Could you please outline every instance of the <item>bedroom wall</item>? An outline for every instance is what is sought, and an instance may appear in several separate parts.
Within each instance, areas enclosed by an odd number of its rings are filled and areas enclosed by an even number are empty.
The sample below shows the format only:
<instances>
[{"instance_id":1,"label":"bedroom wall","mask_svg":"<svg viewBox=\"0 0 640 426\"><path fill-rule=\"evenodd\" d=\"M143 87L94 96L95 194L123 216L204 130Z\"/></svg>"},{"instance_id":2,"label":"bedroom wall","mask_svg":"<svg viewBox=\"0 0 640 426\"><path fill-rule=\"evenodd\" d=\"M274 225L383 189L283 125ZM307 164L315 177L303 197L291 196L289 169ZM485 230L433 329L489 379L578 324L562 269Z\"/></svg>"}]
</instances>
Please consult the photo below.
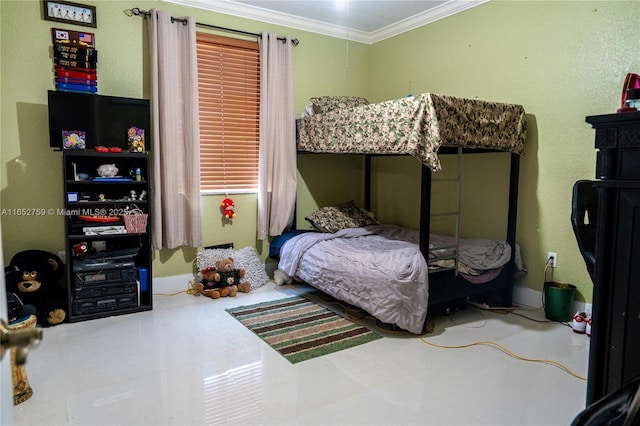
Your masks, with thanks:
<instances>
[{"instance_id":1,"label":"bedroom wall","mask_svg":"<svg viewBox=\"0 0 640 426\"><path fill-rule=\"evenodd\" d=\"M577 247L569 219L572 185L577 179L594 178L594 131L585 122L585 116L613 113L619 105L622 82L627 72L640 72L640 57L638 53L640 1L584 2L492 1L456 15L373 45L371 51L371 99L377 101L406 96L410 83L413 93L431 92L464 97L522 104L526 110L529 129L525 155L522 160L517 236L529 274L520 284L526 288L542 291L547 251L558 252L558 267L554 272L553 279L578 285L578 299L591 302L592 285ZM479 235L483 226L489 225L490 233L505 232L499 218L492 214L507 208L502 206L477 209L476 203L491 194L487 180L496 172L505 173L505 162L494 159L464 168L465 186L463 204L474 211L464 216L463 228ZM398 184L394 198L409 200L416 197L416 188ZM378 213L385 219L396 212L384 207ZM387 174L401 170L404 165L398 165ZM381 64L395 64L392 68Z\"/></svg>"},{"instance_id":2,"label":"bedroom wall","mask_svg":"<svg viewBox=\"0 0 640 426\"><path fill-rule=\"evenodd\" d=\"M161 8L177 15L194 15L198 21L251 31L268 30L297 37L302 43L293 49L296 110L301 111L312 95L363 95L373 102L406 96L407 92L431 92L523 104L528 114L529 134L521 170L518 237L529 273L521 284L527 288L540 290L544 280L542 273L547 251L559 252L559 265L553 278L578 285L580 299L591 301L591 285L575 243L568 218L571 187L575 180L594 177L593 131L584 123L584 116L613 112L618 105L622 79L627 71L640 72L640 58L638 54L640 3L628 1L608 2L520 2L493 1L371 46L157 1L83 1L97 6L98 26L94 31L100 52L99 85L101 94L148 97L145 27L141 18L128 18L121 11L132 7ZM60 154L48 149L46 91L53 88L50 28L55 27L72 28L41 19L41 0L4 1L0 1L0 113L0 208L62 207ZM354 199L361 203L362 166L359 159L330 157L299 158L300 182L298 224L304 226L304 216L321 205ZM504 227L498 215L505 211L506 200L487 191L486 180L506 173L503 160L484 158L464 165L465 205L476 205L476 200L485 200L484 207L465 217L462 230L471 236L500 235ZM378 165L380 188L377 213L381 220L410 226L417 223L416 194L420 167L406 159L393 159L390 163ZM203 197L204 242L208 245L233 241L238 246L254 245L265 257L267 247L255 239L256 195L234 195L239 215L232 226L221 226L218 211L219 196ZM35 247L56 252L63 247L63 222L61 217L1 217L5 262L18 250ZM154 277L191 273L195 249L161 250L154 254ZM341 172L338 161L357 165L351 173ZM394 199L382 199L383 194L392 194Z\"/></svg>"},{"instance_id":3,"label":"bedroom wall","mask_svg":"<svg viewBox=\"0 0 640 426\"><path fill-rule=\"evenodd\" d=\"M281 34L290 34L301 41L293 50L294 87L296 99L296 110L301 112L311 96L338 94L366 96L369 85L368 46L330 37L157 1L105 1L85 0L81 3L96 5L98 28L91 28L60 24L42 19L42 0L4 1L0 2L1 83L0 172L0 208L62 208L61 154L48 149L47 90L54 90L51 45L51 28L64 28L94 32L100 56L98 76L100 94L130 97L148 97L149 92L146 25L140 17L126 17L122 10L137 7L146 10L154 7L165 10L176 16L192 15L200 22L253 32L272 31ZM238 216L232 225L222 225L218 206L223 196L202 196L204 245L234 242L236 247L253 246L266 257L267 245L255 240L257 199L255 194L233 195ZM5 264L19 250L35 248L56 252L64 248L64 224L62 216L24 217L2 215L1 220ZM302 160L300 170L300 218L328 200L328 190L331 186L341 188L340 198L358 197L361 193L344 183L360 181L362 172L357 169L347 174L341 174L335 160L326 159L312 162ZM154 278L191 273L196 249L181 248L174 250L161 250L154 253L153 272ZM307 182L320 191L310 194ZM322 176L321 182L313 176Z\"/></svg>"}]
</instances>

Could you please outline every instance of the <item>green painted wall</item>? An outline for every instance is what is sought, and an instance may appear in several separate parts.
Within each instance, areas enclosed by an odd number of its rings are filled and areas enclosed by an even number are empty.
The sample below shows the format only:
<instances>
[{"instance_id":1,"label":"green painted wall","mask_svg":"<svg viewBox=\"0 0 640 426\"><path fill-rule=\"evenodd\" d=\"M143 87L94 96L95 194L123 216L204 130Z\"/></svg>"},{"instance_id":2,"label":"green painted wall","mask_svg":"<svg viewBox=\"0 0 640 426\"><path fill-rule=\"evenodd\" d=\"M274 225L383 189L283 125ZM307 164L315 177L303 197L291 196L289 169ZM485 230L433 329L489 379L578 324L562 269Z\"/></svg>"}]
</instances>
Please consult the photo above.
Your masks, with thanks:
<instances>
[{"instance_id":1,"label":"green painted wall","mask_svg":"<svg viewBox=\"0 0 640 426\"><path fill-rule=\"evenodd\" d=\"M126 16L122 11L134 7L163 9L177 16L192 15L199 22L253 32L270 31L283 35L290 34L300 40L300 46L293 49L296 103L296 110L301 112L310 97L328 94L342 94L365 96L369 80L368 55L370 46L329 37L167 3L151 1L84 1L96 6L98 27L94 29L42 20L41 0L11 1L2 0L0 4L1 40L0 72L1 76L0 183L0 209L7 211L23 208L62 209L62 191L61 154L48 149L47 90L54 89L51 43L51 28L64 28L94 32L100 56L98 75L100 94L130 97L149 97L147 27L142 18ZM203 240L205 246L233 241L237 247L254 246L266 257L267 245L255 239L257 200L256 194L233 195L238 216L232 225L223 225L218 206L223 196L202 196ZM3 215L2 219L2 240L6 262L19 250L38 248L55 252L64 249L64 218L56 215L34 216L30 217ZM155 277L191 273L196 250L192 248L174 249L154 252L153 273ZM306 189L305 179L316 185L313 176L323 173L324 166L321 160L302 166L300 197L303 203L310 203L310 207L301 209L301 217L325 201L322 196L318 202ZM351 181L360 177L347 174L344 179ZM345 196L355 197L361 195L354 190L354 196L347 190Z\"/></svg>"},{"instance_id":2,"label":"green painted wall","mask_svg":"<svg viewBox=\"0 0 640 426\"><path fill-rule=\"evenodd\" d=\"M529 135L526 145L526 155L522 157L517 240L522 247L525 265L530 272L521 284L541 291L544 280L543 273L547 252L557 251L559 264L552 279L578 285L578 299L591 301L592 285L577 247L569 220L572 185L577 179L594 178L594 131L585 122L585 116L612 113L619 107L622 82L627 72L640 72L640 57L638 53L640 2L634 1L492 1L459 14L373 45L371 51L371 100L378 101L406 96L410 85L413 93L431 92L464 97L522 104L528 115ZM486 225L492 232L505 232L499 217L502 207L476 207L476 202L491 196L487 182L496 173L504 174L503 165L508 163L497 158L488 164L472 164L477 157L462 169L465 180L463 204L468 209L461 228L473 234ZM411 200L417 194L401 182L397 187L396 198Z\"/></svg>"}]
</instances>

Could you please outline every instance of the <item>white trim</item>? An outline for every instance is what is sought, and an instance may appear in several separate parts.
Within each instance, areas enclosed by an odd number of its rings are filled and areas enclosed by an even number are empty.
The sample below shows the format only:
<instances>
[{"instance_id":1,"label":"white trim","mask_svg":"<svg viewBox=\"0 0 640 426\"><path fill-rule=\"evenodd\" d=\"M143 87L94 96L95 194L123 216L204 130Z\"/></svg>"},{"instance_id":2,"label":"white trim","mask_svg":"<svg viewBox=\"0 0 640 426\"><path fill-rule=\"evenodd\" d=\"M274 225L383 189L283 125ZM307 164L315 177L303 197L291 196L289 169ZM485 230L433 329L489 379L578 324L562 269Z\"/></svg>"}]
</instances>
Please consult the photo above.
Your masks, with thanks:
<instances>
[{"instance_id":1,"label":"white trim","mask_svg":"<svg viewBox=\"0 0 640 426\"><path fill-rule=\"evenodd\" d=\"M170 294L181 291L188 290L189 288L189 282L195 279L194 274L184 274L181 275L153 278L153 287L152 287L154 295L165 294Z\"/></svg>"},{"instance_id":2,"label":"white trim","mask_svg":"<svg viewBox=\"0 0 640 426\"><path fill-rule=\"evenodd\" d=\"M203 0L166 0L167 2L206 10L283 26L291 28L368 44L372 44L436 21L440 20L489 1L490 0L452 0L414 16L397 22L374 32L366 32L279 12L226 0L209 1Z\"/></svg>"},{"instance_id":3,"label":"white trim","mask_svg":"<svg viewBox=\"0 0 640 426\"><path fill-rule=\"evenodd\" d=\"M437 21L448 17L474 7L489 1L489 0L450 0L447 2L425 11L421 13L405 19L371 33L370 32L369 45L383 40Z\"/></svg>"},{"instance_id":4,"label":"white trim","mask_svg":"<svg viewBox=\"0 0 640 426\"><path fill-rule=\"evenodd\" d=\"M542 309L542 291L530 289L530 288L518 285L515 285L513 289L513 305ZM572 313L583 311L591 313L592 304L574 300L573 304Z\"/></svg>"}]
</instances>

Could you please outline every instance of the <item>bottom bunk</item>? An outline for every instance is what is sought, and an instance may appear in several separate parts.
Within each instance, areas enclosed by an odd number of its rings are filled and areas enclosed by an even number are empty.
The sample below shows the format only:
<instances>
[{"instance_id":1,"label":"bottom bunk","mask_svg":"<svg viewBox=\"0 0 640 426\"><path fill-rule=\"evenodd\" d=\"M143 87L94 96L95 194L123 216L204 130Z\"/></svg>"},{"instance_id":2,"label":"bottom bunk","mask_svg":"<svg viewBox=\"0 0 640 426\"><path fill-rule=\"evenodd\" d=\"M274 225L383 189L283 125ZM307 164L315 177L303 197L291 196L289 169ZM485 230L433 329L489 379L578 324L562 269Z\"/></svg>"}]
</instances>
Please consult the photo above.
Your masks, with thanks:
<instances>
[{"instance_id":1,"label":"bottom bunk","mask_svg":"<svg viewBox=\"0 0 640 426\"><path fill-rule=\"evenodd\" d=\"M289 231L273 240L270 247L270 257L278 260L278 270L286 276L307 284L336 299L359 308L376 318L379 322L417 334L423 334L428 310L462 299L494 293L501 297L511 286L514 279L508 279L510 272L511 247L503 241L477 240L461 240L459 249L462 268L474 272L468 274L447 272L429 273L430 267L442 259L435 256L426 261L420 250L420 232L387 224L345 228L334 232L300 231ZM516 264L520 265L519 254L516 249ZM498 300L501 305L510 301ZM434 240L441 237L434 235Z\"/></svg>"}]
</instances>

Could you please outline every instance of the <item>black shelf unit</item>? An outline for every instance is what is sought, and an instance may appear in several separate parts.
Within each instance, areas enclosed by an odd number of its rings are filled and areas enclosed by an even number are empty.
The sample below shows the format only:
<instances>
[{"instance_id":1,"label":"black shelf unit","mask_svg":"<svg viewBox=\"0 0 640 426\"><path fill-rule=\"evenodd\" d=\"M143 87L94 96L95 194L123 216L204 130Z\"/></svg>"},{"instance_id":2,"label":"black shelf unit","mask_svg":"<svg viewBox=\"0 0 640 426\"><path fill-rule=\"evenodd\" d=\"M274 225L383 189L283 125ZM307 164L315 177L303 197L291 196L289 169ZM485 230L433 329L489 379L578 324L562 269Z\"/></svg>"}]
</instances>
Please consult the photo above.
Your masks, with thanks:
<instances>
[{"instance_id":1,"label":"black shelf unit","mask_svg":"<svg viewBox=\"0 0 640 426\"><path fill-rule=\"evenodd\" d=\"M640 284L638 280L640 274L640 222L640 111L586 117L586 121L595 129L595 147L597 151L595 185L598 191L599 208L598 206L592 317L593 321L590 347L587 389L587 405L591 404L640 378Z\"/></svg>"},{"instance_id":2,"label":"black shelf unit","mask_svg":"<svg viewBox=\"0 0 640 426\"><path fill-rule=\"evenodd\" d=\"M151 207L149 200L151 190L148 178L150 174L150 161L148 153L110 152L105 153L88 149L63 151L62 157L65 218L67 284L69 308L68 321L74 322L144 311L152 310L152 264L150 223L151 217ZM133 233L126 225L122 216L134 207L147 215L146 230ZM119 170L118 174L123 180L109 181L99 180L97 169L104 164L114 164ZM87 253L81 251L79 255L75 249L78 245L86 247ZM141 174L139 180L135 173L138 168ZM135 191L135 200L131 195L131 191ZM146 191L144 199L139 198Z\"/></svg>"}]
</instances>

